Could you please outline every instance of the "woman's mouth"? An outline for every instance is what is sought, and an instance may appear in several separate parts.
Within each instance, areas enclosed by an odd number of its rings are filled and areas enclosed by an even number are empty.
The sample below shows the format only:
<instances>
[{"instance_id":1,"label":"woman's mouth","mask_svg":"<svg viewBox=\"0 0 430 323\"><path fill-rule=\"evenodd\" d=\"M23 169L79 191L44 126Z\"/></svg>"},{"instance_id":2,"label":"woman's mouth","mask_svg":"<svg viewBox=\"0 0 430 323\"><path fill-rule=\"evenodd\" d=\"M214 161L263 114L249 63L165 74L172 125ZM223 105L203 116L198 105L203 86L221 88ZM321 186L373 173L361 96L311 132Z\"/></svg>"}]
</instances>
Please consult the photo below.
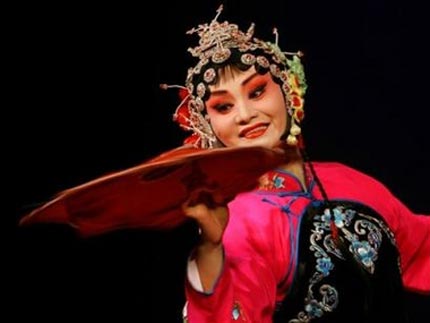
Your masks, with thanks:
<instances>
[{"instance_id":1,"label":"woman's mouth","mask_svg":"<svg viewBox=\"0 0 430 323\"><path fill-rule=\"evenodd\" d=\"M261 124L261 123L244 129L240 132L239 136L248 139L254 139L259 137L263 135L266 131L268 127L268 124Z\"/></svg>"}]
</instances>

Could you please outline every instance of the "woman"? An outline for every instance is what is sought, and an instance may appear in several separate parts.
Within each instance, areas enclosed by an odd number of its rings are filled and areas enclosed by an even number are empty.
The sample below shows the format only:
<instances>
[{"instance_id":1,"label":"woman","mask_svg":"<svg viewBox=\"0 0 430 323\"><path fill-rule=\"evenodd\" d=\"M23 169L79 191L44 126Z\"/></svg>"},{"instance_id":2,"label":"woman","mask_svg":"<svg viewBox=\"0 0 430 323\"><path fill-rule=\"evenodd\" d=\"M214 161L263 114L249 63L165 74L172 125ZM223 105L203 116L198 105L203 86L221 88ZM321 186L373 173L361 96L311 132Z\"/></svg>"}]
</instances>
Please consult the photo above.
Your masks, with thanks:
<instances>
[{"instance_id":1,"label":"woman","mask_svg":"<svg viewBox=\"0 0 430 323\"><path fill-rule=\"evenodd\" d=\"M253 191L240 194L227 204L221 193L204 187L197 188L183 206L184 213L197 221L201 231L201 239L190 258L186 288L187 302L183 317L190 322L273 322L345 321L352 322L407 321L402 300L403 288L426 293L430 292L430 217L414 215L381 184L368 176L338 163L312 163L307 160L302 141L300 123L303 118L303 95L307 89L300 61L300 53L284 53L274 44L253 38L253 24L245 34L237 26L226 22L218 23L221 7L213 21L190 31L200 37L199 46L189 50L199 61L188 73L186 91L182 91L183 102L176 111L175 118L183 128L194 131L186 142L200 148L258 146L285 150L285 164L262 177L259 186Z\"/></svg>"}]
</instances>

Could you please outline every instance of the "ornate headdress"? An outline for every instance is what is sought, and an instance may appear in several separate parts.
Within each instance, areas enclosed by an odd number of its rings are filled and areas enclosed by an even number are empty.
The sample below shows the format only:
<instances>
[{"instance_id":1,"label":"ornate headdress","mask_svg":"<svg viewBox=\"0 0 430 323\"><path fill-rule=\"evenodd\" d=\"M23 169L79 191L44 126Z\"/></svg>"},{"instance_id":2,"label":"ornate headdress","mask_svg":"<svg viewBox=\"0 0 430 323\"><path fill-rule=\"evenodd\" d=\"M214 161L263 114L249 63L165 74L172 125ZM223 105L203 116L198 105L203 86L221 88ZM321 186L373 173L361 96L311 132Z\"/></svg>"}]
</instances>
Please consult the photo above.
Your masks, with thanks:
<instances>
[{"instance_id":1,"label":"ornate headdress","mask_svg":"<svg viewBox=\"0 0 430 323\"><path fill-rule=\"evenodd\" d=\"M209 85L214 84L218 78L217 69L230 64L239 64L244 69L254 66L259 73L270 71L275 81L280 84L285 97L290 121L286 140L289 145L297 145L299 136L301 132L300 123L304 116L303 106L304 102L303 97L306 90L306 84L302 65L300 61L301 52L294 53L282 52L277 44L278 33L274 28L276 39L275 43L265 42L253 36L254 30L254 23L249 27L246 33L241 31L238 26L225 21L221 24L217 20L223 8L221 4L215 17L210 24L201 25L188 31L187 35L197 33L200 38L198 46L188 49L192 56L199 59L197 65L189 69L186 81L186 87L181 87L180 96L182 100L175 112L174 119L184 129L194 132L185 142L201 148L213 148L217 139L205 115L205 107L204 102L209 96ZM167 88L167 85L162 85L162 88Z\"/></svg>"}]
</instances>

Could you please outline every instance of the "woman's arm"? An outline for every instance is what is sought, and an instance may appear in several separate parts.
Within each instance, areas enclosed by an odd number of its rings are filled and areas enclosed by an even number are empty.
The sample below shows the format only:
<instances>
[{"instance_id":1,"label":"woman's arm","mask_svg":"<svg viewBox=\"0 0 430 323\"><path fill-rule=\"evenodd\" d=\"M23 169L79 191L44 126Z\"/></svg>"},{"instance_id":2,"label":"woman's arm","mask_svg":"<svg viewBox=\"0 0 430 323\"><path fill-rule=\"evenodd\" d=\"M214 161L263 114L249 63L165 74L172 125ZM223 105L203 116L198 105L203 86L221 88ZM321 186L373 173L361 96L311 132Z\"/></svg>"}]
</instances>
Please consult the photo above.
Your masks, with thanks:
<instances>
[{"instance_id":1,"label":"woman's arm","mask_svg":"<svg viewBox=\"0 0 430 323\"><path fill-rule=\"evenodd\" d=\"M201 240L195 250L194 257L196 262L201 283L204 291L206 292L212 290L214 284L221 272L223 261L223 256L222 237L228 222L228 210L226 206L219 206L211 207L203 203L199 203L192 206L184 205L183 210L186 215L196 220L199 225L201 232Z\"/></svg>"}]
</instances>

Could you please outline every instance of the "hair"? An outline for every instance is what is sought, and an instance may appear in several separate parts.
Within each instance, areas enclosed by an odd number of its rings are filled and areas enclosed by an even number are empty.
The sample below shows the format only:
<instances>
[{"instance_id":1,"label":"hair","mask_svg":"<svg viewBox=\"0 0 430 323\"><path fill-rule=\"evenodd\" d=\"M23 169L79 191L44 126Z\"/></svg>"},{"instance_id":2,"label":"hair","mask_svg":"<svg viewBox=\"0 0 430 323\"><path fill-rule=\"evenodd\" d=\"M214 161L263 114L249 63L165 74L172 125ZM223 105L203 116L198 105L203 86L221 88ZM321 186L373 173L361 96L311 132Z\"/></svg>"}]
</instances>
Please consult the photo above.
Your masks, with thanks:
<instances>
[{"instance_id":1,"label":"hair","mask_svg":"<svg viewBox=\"0 0 430 323\"><path fill-rule=\"evenodd\" d=\"M233 76L238 73L246 71L253 66L259 74L263 75L270 71L269 68L266 68L257 63L252 65L241 63L241 56L243 53L236 49L231 49L232 52L230 58L221 64L217 64L212 62L207 64L201 72L191 80L195 90L198 84L202 83L207 85L205 94L202 101L207 101L209 98L211 93L208 85L218 85L222 79L229 75L229 74ZM287 70L285 65L274 62L271 55L266 54L263 50L256 50L254 53L259 56L264 56L271 64L275 64L282 70ZM216 76L212 82L208 84L203 80L203 76L206 70L211 68L215 69L216 72ZM271 74L272 78L278 85L282 85L282 80L276 77ZM285 98L288 94L283 91L283 92Z\"/></svg>"}]
</instances>

